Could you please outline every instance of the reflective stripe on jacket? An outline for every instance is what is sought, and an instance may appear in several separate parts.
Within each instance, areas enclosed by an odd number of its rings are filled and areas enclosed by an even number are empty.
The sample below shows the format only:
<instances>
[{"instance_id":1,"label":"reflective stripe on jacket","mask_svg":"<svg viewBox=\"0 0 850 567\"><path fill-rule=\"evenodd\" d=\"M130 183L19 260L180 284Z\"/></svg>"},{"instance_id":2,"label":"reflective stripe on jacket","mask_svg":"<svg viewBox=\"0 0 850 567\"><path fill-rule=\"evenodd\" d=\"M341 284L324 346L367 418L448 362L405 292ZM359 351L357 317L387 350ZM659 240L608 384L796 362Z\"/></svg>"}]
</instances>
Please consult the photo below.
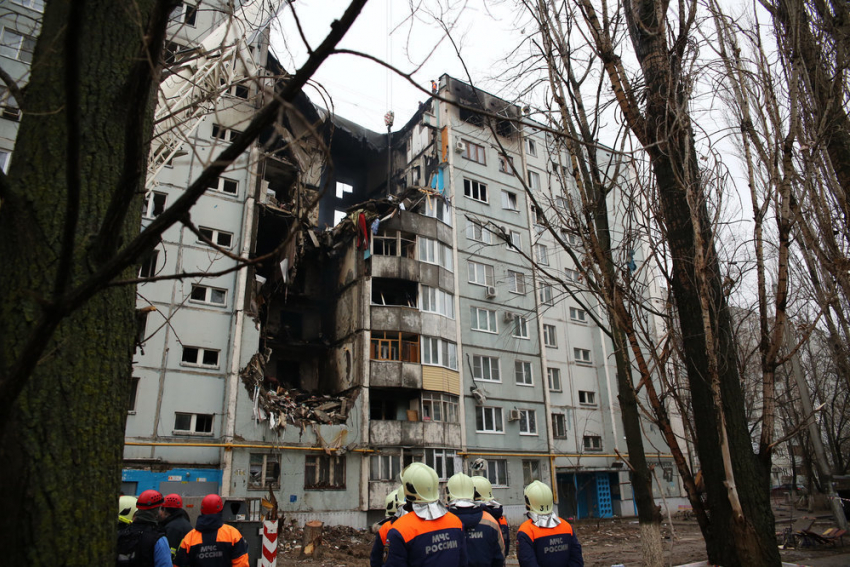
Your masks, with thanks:
<instances>
[{"instance_id":1,"label":"reflective stripe on jacket","mask_svg":"<svg viewBox=\"0 0 850 567\"><path fill-rule=\"evenodd\" d=\"M561 523L553 528L541 528L533 524L531 520L527 520L520 526L517 536L517 555L520 567L584 567L581 546L570 524L561 519Z\"/></svg>"},{"instance_id":2,"label":"reflective stripe on jacket","mask_svg":"<svg viewBox=\"0 0 850 567\"><path fill-rule=\"evenodd\" d=\"M174 564L180 567L249 567L248 551L247 544L239 531L234 527L221 523L221 514L201 516L198 521L198 528L192 530L184 538L177 553Z\"/></svg>"},{"instance_id":3,"label":"reflective stripe on jacket","mask_svg":"<svg viewBox=\"0 0 850 567\"><path fill-rule=\"evenodd\" d=\"M461 521L451 512L435 520L423 520L414 513L408 513L395 521L387 536L388 557L384 567L467 567L466 539Z\"/></svg>"}]
</instances>

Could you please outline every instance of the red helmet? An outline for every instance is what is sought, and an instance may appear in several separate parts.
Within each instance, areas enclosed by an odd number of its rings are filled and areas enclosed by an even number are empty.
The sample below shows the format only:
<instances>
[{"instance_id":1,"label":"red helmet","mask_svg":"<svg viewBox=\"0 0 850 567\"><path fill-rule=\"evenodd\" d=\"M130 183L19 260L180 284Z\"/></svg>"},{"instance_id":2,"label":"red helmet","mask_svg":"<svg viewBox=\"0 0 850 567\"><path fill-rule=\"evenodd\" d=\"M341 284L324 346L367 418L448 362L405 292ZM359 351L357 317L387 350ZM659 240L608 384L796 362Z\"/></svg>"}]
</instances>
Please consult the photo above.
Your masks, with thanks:
<instances>
[{"instance_id":1,"label":"red helmet","mask_svg":"<svg viewBox=\"0 0 850 567\"><path fill-rule=\"evenodd\" d=\"M137 509L142 510L147 510L154 509L161 506L163 503L163 497L161 493L155 490L150 489L142 492L139 496L136 505Z\"/></svg>"},{"instance_id":2,"label":"red helmet","mask_svg":"<svg viewBox=\"0 0 850 567\"><path fill-rule=\"evenodd\" d=\"M164 497L163 507L168 508L182 508L183 504L182 499L180 495L175 493L176 494L169 494Z\"/></svg>"},{"instance_id":3,"label":"red helmet","mask_svg":"<svg viewBox=\"0 0 850 567\"><path fill-rule=\"evenodd\" d=\"M201 514L206 515L220 513L223 509L223 502L220 496L216 494L209 494L202 499L201 506Z\"/></svg>"}]
</instances>

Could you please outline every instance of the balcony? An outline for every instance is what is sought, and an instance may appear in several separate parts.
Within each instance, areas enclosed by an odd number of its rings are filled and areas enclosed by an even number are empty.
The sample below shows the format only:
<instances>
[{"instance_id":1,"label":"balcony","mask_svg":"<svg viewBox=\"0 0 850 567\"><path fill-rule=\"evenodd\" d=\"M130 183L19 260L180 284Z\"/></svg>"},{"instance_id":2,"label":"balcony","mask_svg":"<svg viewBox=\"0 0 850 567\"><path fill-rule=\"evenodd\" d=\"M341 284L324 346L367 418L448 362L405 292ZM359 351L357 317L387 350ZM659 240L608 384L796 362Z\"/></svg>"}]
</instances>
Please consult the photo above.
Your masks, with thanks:
<instances>
[{"instance_id":1,"label":"balcony","mask_svg":"<svg viewBox=\"0 0 850 567\"><path fill-rule=\"evenodd\" d=\"M397 387L417 389L422 389L423 386L422 367L419 363L397 361L375 360L370 360L370 387Z\"/></svg>"},{"instance_id":2,"label":"balcony","mask_svg":"<svg viewBox=\"0 0 850 567\"><path fill-rule=\"evenodd\" d=\"M370 445L375 446L418 446L461 447L461 442L460 424L456 423L425 421L408 421L390 420L384 421L379 420L370 422Z\"/></svg>"}]
</instances>

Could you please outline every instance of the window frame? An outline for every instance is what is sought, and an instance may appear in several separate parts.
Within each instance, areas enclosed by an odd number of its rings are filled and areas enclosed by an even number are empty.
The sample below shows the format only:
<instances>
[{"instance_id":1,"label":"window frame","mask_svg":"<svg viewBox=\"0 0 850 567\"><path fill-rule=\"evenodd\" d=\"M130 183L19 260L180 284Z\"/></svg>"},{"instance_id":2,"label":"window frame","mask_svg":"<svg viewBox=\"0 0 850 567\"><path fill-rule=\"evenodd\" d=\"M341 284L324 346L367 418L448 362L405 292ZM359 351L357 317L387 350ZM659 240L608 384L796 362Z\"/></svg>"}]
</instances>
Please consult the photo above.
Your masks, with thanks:
<instances>
[{"instance_id":1,"label":"window frame","mask_svg":"<svg viewBox=\"0 0 850 567\"><path fill-rule=\"evenodd\" d=\"M304 466L304 490L346 490L346 460L345 455L306 455ZM323 472L322 468L324 464L327 464L327 485L323 485L321 476ZM314 467L311 477L313 477L312 481L308 483L308 468Z\"/></svg>"},{"instance_id":2,"label":"window frame","mask_svg":"<svg viewBox=\"0 0 850 567\"><path fill-rule=\"evenodd\" d=\"M587 311L583 309L575 307L569 307L570 320L573 322L583 324L587 324Z\"/></svg>"},{"instance_id":3,"label":"window frame","mask_svg":"<svg viewBox=\"0 0 850 567\"><path fill-rule=\"evenodd\" d=\"M230 128L217 123L213 123L211 131L211 139L215 141L229 142L242 133L242 132L233 128Z\"/></svg>"},{"instance_id":4,"label":"window frame","mask_svg":"<svg viewBox=\"0 0 850 567\"><path fill-rule=\"evenodd\" d=\"M524 273L517 271L508 269L507 273L509 285L509 291L516 294L525 295L527 292L526 278Z\"/></svg>"},{"instance_id":5,"label":"window frame","mask_svg":"<svg viewBox=\"0 0 850 567\"><path fill-rule=\"evenodd\" d=\"M585 406L595 407L598 405L596 399L595 391L578 390L578 397L580 405Z\"/></svg>"},{"instance_id":6,"label":"window frame","mask_svg":"<svg viewBox=\"0 0 850 567\"><path fill-rule=\"evenodd\" d=\"M174 7L169 15L169 25L179 24L181 27L186 26L192 28L196 28L196 23L198 10L198 6L182 1Z\"/></svg>"},{"instance_id":7,"label":"window frame","mask_svg":"<svg viewBox=\"0 0 850 567\"><path fill-rule=\"evenodd\" d=\"M530 137L526 137L526 150L528 154L534 157L537 157L537 141Z\"/></svg>"},{"instance_id":8,"label":"window frame","mask_svg":"<svg viewBox=\"0 0 850 567\"><path fill-rule=\"evenodd\" d=\"M484 226L472 220L468 220L466 236L468 240L484 244L491 245L493 240L493 235L491 231Z\"/></svg>"},{"instance_id":9,"label":"window frame","mask_svg":"<svg viewBox=\"0 0 850 567\"><path fill-rule=\"evenodd\" d=\"M515 368L514 372L515 382L516 386L522 386L526 387L534 385L533 378L533 370L531 362L519 359L515 361Z\"/></svg>"},{"instance_id":10,"label":"window frame","mask_svg":"<svg viewBox=\"0 0 850 567\"><path fill-rule=\"evenodd\" d=\"M507 459L487 459L487 470L485 475L482 475L490 481L493 488L507 488L509 485L509 476L508 472Z\"/></svg>"},{"instance_id":11,"label":"window frame","mask_svg":"<svg viewBox=\"0 0 850 567\"><path fill-rule=\"evenodd\" d=\"M439 337L435 337L422 335L421 340L420 363L424 365L441 367L456 371L458 370L457 361L457 344ZM436 343L437 362L430 359L434 348L434 343ZM454 356L452 356L452 347L454 350ZM429 360L426 362L426 355Z\"/></svg>"},{"instance_id":12,"label":"window frame","mask_svg":"<svg viewBox=\"0 0 850 567\"><path fill-rule=\"evenodd\" d=\"M585 349L578 347L573 347L573 357L575 362L580 365L589 366L593 364L591 351L589 349Z\"/></svg>"},{"instance_id":13,"label":"window frame","mask_svg":"<svg viewBox=\"0 0 850 567\"><path fill-rule=\"evenodd\" d=\"M433 287L422 284L420 286L419 308L420 312L436 314L454 320L454 295L437 287ZM440 310L442 303L443 311ZM426 308L426 299L428 305Z\"/></svg>"},{"instance_id":14,"label":"window frame","mask_svg":"<svg viewBox=\"0 0 850 567\"><path fill-rule=\"evenodd\" d=\"M221 176L210 181L207 187L209 190L226 195L233 196L238 196L239 186L239 181ZM232 192L224 189L229 185L227 184L233 184L235 188Z\"/></svg>"},{"instance_id":15,"label":"window frame","mask_svg":"<svg viewBox=\"0 0 850 567\"><path fill-rule=\"evenodd\" d=\"M247 485L247 490L261 490L276 489L280 488L281 464L279 455L272 455L264 453L249 453L249 471ZM269 465L277 464L277 472L276 479L270 482L269 479ZM253 470L256 464L259 464L260 468L259 472L261 481L258 483L254 481ZM260 460L261 462L255 464L255 460Z\"/></svg>"},{"instance_id":16,"label":"window frame","mask_svg":"<svg viewBox=\"0 0 850 567\"><path fill-rule=\"evenodd\" d=\"M464 145L464 149L461 155L462 158L482 165L486 165L486 148L479 144L462 138L461 141Z\"/></svg>"},{"instance_id":17,"label":"window frame","mask_svg":"<svg viewBox=\"0 0 850 567\"><path fill-rule=\"evenodd\" d=\"M528 436L537 436L538 434L536 416L536 410L532 409L518 409L520 417L519 418L519 435Z\"/></svg>"},{"instance_id":18,"label":"window frame","mask_svg":"<svg viewBox=\"0 0 850 567\"><path fill-rule=\"evenodd\" d=\"M140 377L130 377L128 380L128 408L127 413L132 415L136 415L136 405L138 398L138 389L140 381Z\"/></svg>"},{"instance_id":19,"label":"window frame","mask_svg":"<svg viewBox=\"0 0 850 567\"><path fill-rule=\"evenodd\" d=\"M157 217L167 209L168 197L167 193L156 191L149 191L145 194L143 206L143 219L153 219Z\"/></svg>"},{"instance_id":20,"label":"window frame","mask_svg":"<svg viewBox=\"0 0 850 567\"><path fill-rule=\"evenodd\" d=\"M528 318L519 314L515 314L513 318L513 324L512 337L526 340L530 340Z\"/></svg>"},{"instance_id":21,"label":"window frame","mask_svg":"<svg viewBox=\"0 0 850 567\"><path fill-rule=\"evenodd\" d=\"M198 226L198 230L217 246L224 249L229 249L233 248L234 237L234 233L204 226ZM225 235L230 236L230 244L224 244L220 242L220 238ZM208 244L199 238L195 241L201 244L207 246Z\"/></svg>"},{"instance_id":22,"label":"window frame","mask_svg":"<svg viewBox=\"0 0 850 567\"><path fill-rule=\"evenodd\" d=\"M578 271L574 269L570 268L565 268L565 279L570 282L574 283L578 283L580 275Z\"/></svg>"},{"instance_id":23,"label":"window frame","mask_svg":"<svg viewBox=\"0 0 850 567\"><path fill-rule=\"evenodd\" d=\"M451 227L452 225L451 205L448 204L440 198L436 197L425 199L421 214L428 217L436 219Z\"/></svg>"},{"instance_id":24,"label":"window frame","mask_svg":"<svg viewBox=\"0 0 850 567\"><path fill-rule=\"evenodd\" d=\"M519 213L519 205L517 193L505 190L501 190L501 199L502 209L513 212Z\"/></svg>"},{"instance_id":25,"label":"window frame","mask_svg":"<svg viewBox=\"0 0 850 567\"><path fill-rule=\"evenodd\" d=\"M188 301L191 303L207 305L219 307L227 307L227 294L228 290L225 288L219 288L198 284L191 284L191 289ZM223 292L223 301L219 303L211 300L211 297L215 291ZM205 299L197 299L193 297L196 289L201 289L205 290Z\"/></svg>"},{"instance_id":26,"label":"window frame","mask_svg":"<svg viewBox=\"0 0 850 567\"><path fill-rule=\"evenodd\" d=\"M468 283L488 287L495 287L495 269L493 265L487 264L482 262L478 262L474 260L467 260L468 274ZM478 266L483 270L484 282L478 281Z\"/></svg>"},{"instance_id":27,"label":"window frame","mask_svg":"<svg viewBox=\"0 0 850 567\"><path fill-rule=\"evenodd\" d=\"M557 412L551 412L551 425L554 439L567 439L567 425L566 414Z\"/></svg>"},{"instance_id":28,"label":"window frame","mask_svg":"<svg viewBox=\"0 0 850 567\"><path fill-rule=\"evenodd\" d=\"M500 369L500 358L486 355L478 355L472 354L472 376L474 381L477 381L493 383L501 383L502 381ZM487 362L487 366L489 374L491 378L484 378L485 359ZM479 376L476 376L476 359L478 359ZM495 371L496 379L492 378L494 372L494 366L493 361L495 361Z\"/></svg>"},{"instance_id":29,"label":"window frame","mask_svg":"<svg viewBox=\"0 0 850 567\"><path fill-rule=\"evenodd\" d=\"M172 435L183 435L206 436L212 437L214 434L215 414L205 414L185 412L175 412L175 417L174 426L172 430ZM177 424L178 416L190 416L189 429L178 429ZM209 431L201 431L196 428L199 426L198 417L209 418Z\"/></svg>"},{"instance_id":30,"label":"window frame","mask_svg":"<svg viewBox=\"0 0 850 567\"><path fill-rule=\"evenodd\" d=\"M522 250L522 233L516 230L510 229L507 231L508 237L508 241L506 242L506 246L508 249L518 253Z\"/></svg>"},{"instance_id":31,"label":"window frame","mask_svg":"<svg viewBox=\"0 0 850 567\"><path fill-rule=\"evenodd\" d=\"M528 169L528 184L530 189L536 191L541 190L542 185L541 181L541 177L539 173L533 170Z\"/></svg>"},{"instance_id":32,"label":"window frame","mask_svg":"<svg viewBox=\"0 0 850 567\"><path fill-rule=\"evenodd\" d=\"M456 450L441 448L425 448L423 462L435 471L440 481L446 481L455 474L455 465ZM451 466L448 465L451 461Z\"/></svg>"},{"instance_id":33,"label":"window frame","mask_svg":"<svg viewBox=\"0 0 850 567\"><path fill-rule=\"evenodd\" d=\"M159 253L159 248L155 248L143 256L140 262L138 273L138 278L150 278L155 277L158 272L157 268Z\"/></svg>"},{"instance_id":34,"label":"window frame","mask_svg":"<svg viewBox=\"0 0 850 567\"><path fill-rule=\"evenodd\" d=\"M549 266L549 261L548 248L545 244L539 243L535 245L537 264L544 266Z\"/></svg>"},{"instance_id":35,"label":"window frame","mask_svg":"<svg viewBox=\"0 0 850 567\"><path fill-rule=\"evenodd\" d=\"M555 392L563 392L563 384L561 374L561 369L556 367L547 367L547 384L550 391ZM557 388L553 387L554 377L557 382Z\"/></svg>"},{"instance_id":36,"label":"window frame","mask_svg":"<svg viewBox=\"0 0 850 567\"><path fill-rule=\"evenodd\" d=\"M453 273L453 259L451 247L438 240L422 236L417 236L417 257L418 261L439 266Z\"/></svg>"},{"instance_id":37,"label":"window frame","mask_svg":"<svg viewBox=\"0 0 850 567\"><path fill-rule=\"evenodd\" d=\"M499 171L503 173L512 174L513 171L509 164L513 164L513 157L511 156L506 157L500 154L499 157Z\"/></svg>"},{"instance_id":38,"label":"window frame","mask_svg":"<svg viewBox=\"0 0 850 567\"><path fill-rule=\"evenodd\" d=\"M423 391L420 397L420 409L422 421L428 421L442 423L459 423L459 415L460 403L459 396L439 392L429 391ZM430 415L426 415L426 405L431 407Z\"/></svg>"},{"instance_id":39,"label":"window frame","mask_svg":"<svg viewBox=\"0 0 850 567\"><path fill-rule=\"evenodd\" d=\"M471 322L471 330L494 334L498 334L498 330L497 311L475 306L470 306ZM487 328L478 327L480 320L480 312L487 312ZM491 327L491 322L492 324L492 330Z\"/></svg>"},{"instance_id":40,"label":"window frame","mask_svg":"<svg viewBox=\"0 0 850 567\"><path fill-rule=\"evenodd\" d=\"M181 356L180 366L210 369L219 369L221 365L221 350L209 348L185 345L183 345L183 349ZM207 352L216 353L216 361L215 365L203 363L204 359ZM195 362L186 361L185 357L187 353L187 349L193 349L197 351L195 359Z\"/></svg>"},{"instance_id":41,"label":"window frame","mask_svg":"<svg viewBox=\"0 0 850 567\"><path fill-rule=\"evenodd\" d=\"M539 292L539 298L541 303L547 305L554 305L554 301L553 286L550 284L541 284Z\"/></svg>"},{"instance_id":42,"label":"window frame","mask_svg":"<svg viewBox=\"0 0 850 567\"><path fill-rule=\"evenodd\" d=\"M463 183L464 196L469 199L487 204L489 204L487 189L487 184L470 178L464 178Z\"/></svg>"},{"instance_id":43,"label":"window frame","mask_svg":"<svg viewBox=\"0 0 850 567\"><path fill-rule=\"evenodd\" d=\"M3 26L0 30L0 54L1 56L27 64L31 64L33 59L34 50L36 42L36 37L30 35L17 30L16 28ZM13 46L11 41L7 37L7 32L12 35L17 36L16 44ZM14 51L14 55L6 54L1 53L4 50ZM20 56L25 53L25 58Z\"/></svg>"},{"instance_id":44,"label":"window frame","mask_svg":"<svg viewBox=\"0 0 850 567\"><path fill-rule=\"evenodd\" d=\"M494 434L504 434L504 421L503 408L495 406L476 406L475 423L477 433ZM486 412L490 414L490 420L492 423L492 428L488 428ZM481 428L478 427L480 422ZM490 410L487 412L484 410Z\"/></svg>"},{"instance_id":45,"label":"window frame","mask_svg":"<svg viewBox=\"0 0 850 567\"><path fill-rule=\"evenodd\" d=\"M536 459L522 459L523 477L523 484L526 486L536 480L542 480L540 460Z\"/></svg>"},{"instance_id":46,"label":"window frame","mask_svg":"<svg viewBox=\"0 0 850 567\"><path fill-rule=\"evenodd\" d=\"M598 435L584 435L582 441L582 447L584 451L599 452L603 450L602 438Z\"/></svg>"},{"instance_id":47,"label":"window frame","mask_svg":"<svg viewBox=\"0 0 850 567\"><path fill-rule=\"evenodd\" d=\"M388 453L384 454L370 455L369 472L369 477L370 481L396 481L402 468L401 465L401 455ZM377 466L372 464L378 462ZM377 468L377 478L375 474Z\"/></svg>"},{"instance_id":48,"label":"window frame","mask_svg":"<svg viewBox=\"0 0 850 567\"><path fill-rule=\"evenodd\" d=\"M555 325L543 324L543 330L544 346L551 348L558 348L557 341L557 329Z\"/></svg>"}]
</instances>

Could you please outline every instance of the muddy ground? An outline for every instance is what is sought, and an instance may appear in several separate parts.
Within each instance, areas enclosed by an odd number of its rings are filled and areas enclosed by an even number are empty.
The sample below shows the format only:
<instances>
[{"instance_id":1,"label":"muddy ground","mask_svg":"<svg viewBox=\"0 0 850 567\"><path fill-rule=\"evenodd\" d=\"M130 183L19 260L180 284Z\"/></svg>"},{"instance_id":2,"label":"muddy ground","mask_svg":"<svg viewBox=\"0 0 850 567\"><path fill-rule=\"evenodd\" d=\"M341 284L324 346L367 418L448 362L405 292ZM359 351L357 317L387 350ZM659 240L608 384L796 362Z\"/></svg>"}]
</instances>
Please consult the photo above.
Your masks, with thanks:
<instances>
[{"instance_id":1,"label":"muddy ground","mask_svg":"<svg viewBox=\"0 0 850 567\"><path fill-rule=\"evenodd\" d=\"M301 557L302 530L297 527L286 527L282 533L278 565L296 565L306 567L343 567L368 566L369 556L375 535L367 530L361 531L347 527L324 527L322 544L313 558ZM635 519L614 518L602 520L583 520L572 523L582 546L586 567L610 567L617 564L632 567L642 566L639 529ZM665 522L662 527L666 564L672 566L707 560L704 545L696 520L685 518L674 518L672 524ZM844 538L843 546L818 544L805 547L788 548L780 551L784 562L805 564L807 560L850 553L850 536ZM811 530L820 533L832 525L824 511L812 512L779 508L776 512L778 533L794 519L796 527L800 526L800 518L806 516L815 522ZM511 551L508 558L508 565L516 565L515 542L516 526L512 526Z\"/></svg>"}]
</instances>

